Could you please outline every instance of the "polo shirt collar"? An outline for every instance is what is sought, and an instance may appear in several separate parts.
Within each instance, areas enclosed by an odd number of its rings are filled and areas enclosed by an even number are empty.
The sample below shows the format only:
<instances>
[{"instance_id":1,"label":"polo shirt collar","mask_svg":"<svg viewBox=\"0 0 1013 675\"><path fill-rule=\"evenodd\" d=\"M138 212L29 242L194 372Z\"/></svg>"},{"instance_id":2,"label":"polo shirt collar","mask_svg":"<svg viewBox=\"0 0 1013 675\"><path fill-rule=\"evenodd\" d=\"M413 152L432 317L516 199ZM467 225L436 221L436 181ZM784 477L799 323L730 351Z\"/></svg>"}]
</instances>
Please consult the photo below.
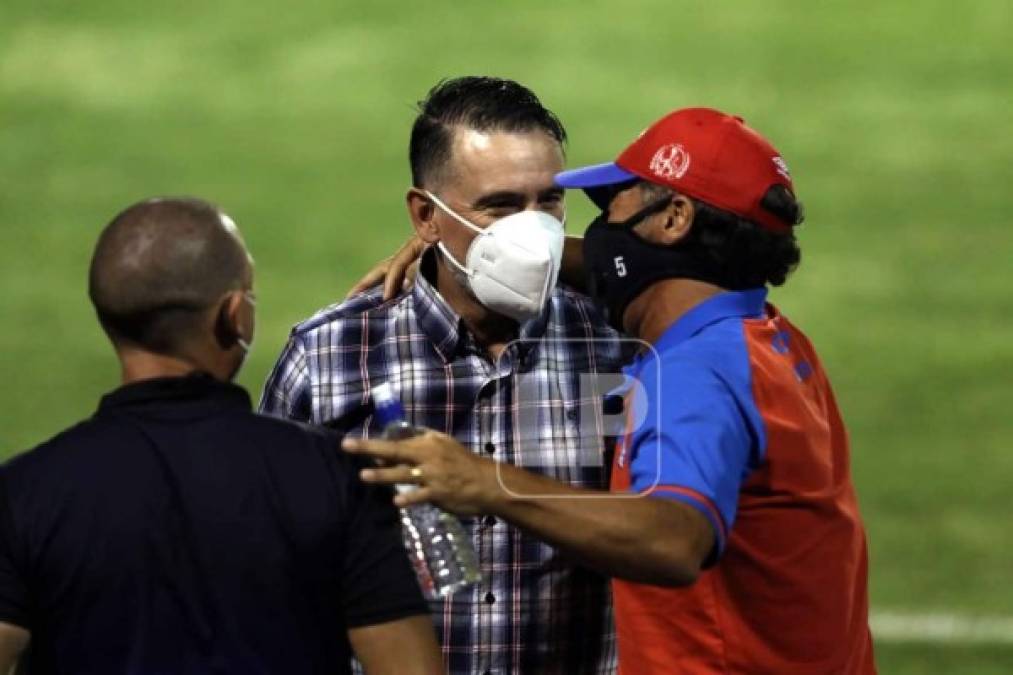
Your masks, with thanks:
<instances>
[{"instance_id":1,"label":"polo shirt collar","mask_svg":"<svg viewBox=\"0 0 1013 675\"><path fill-rule=\"evenodd\" d=\"M428 338L444 361L450 362L462 343L471 339L461 318L451 307L428 278L427 273L435 279L435 267L437 263L435 247L429 247L423 254L420 260L420 269L411 290L415 319L419 328ZM519 351L526 352L544 335L551 310L551 302L548 302L539 316L523 323L519 329Z\"/></svg>"},{"instance_id":2,"label":"polo shirt collar","mask_svg":"<svg viewBox=\"0 0 1013 675\"><path fill-rule=\"evenodd\" d=\"M231 383L221 382L203 371L183 376L154 378L126 384L107 394L101 399L98 411L100 413L129 408L176 402L202 401L251 410L252 408L249 396L245 390Z\"/></svg>"},{"instance_id":3,"label":"polo shirt collar","mask_svg":"<svg viewBox=\"0 0 1013 675\"><path fill-rule=\"evenodd\" d=\"M683 315L667 328L654 346L659 353L676 346L696 334L707 326L721 320L735 317L758 318L763 316L767 295L766 286L742 291L727 291L712 297L697 305Z\"/></svg>"}]
</instances>

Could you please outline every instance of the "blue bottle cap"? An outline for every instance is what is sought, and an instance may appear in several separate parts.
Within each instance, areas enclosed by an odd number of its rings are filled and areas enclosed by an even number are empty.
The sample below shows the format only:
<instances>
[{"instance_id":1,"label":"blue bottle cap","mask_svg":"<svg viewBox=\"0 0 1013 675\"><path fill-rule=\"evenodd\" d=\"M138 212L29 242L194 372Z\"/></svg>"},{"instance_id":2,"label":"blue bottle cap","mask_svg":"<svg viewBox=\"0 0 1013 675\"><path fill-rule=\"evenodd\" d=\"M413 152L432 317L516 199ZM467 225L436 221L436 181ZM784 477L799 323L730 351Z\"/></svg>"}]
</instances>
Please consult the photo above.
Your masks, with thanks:
<instances>
[{"instance_id":1,"label":"blue bottle cap","mask_svg":"<svg viewBox=\"0 0 1013 675\"><path fill-rule=\"evenodd\" d=\"M406 420L406 415L403 407L399 399L395 396L392 388L389 383L383 382L373 388L371 392L374 405L374 413L378 422L381 427L385 427L393 423Z\"/></svg>"}]
</instances>

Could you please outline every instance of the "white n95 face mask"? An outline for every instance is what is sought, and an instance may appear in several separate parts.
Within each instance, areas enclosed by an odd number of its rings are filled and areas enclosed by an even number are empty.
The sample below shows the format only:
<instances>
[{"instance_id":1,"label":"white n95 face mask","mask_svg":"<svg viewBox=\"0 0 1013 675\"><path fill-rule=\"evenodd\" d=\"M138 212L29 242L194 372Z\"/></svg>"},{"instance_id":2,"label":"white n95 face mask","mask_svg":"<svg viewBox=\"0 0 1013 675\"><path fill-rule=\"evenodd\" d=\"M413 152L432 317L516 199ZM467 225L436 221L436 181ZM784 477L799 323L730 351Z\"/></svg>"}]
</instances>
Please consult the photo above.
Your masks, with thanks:
<instances>
[{"instance_id":1,"label":"white n95 face mask","mask_svg":"<svg viewBox=\"0 0 1013 675\"><path fill-rule=\"evenodd\" d=\"M464 266L454 258L441 241L437 245L450 262L466 276L470 289L480 303L492 311L522 322L540 315L556 283L561 265L565 225L553 216L542 211L524 210L497 220L483 230L453 211L434 195L426 191L427 196L446 213L478 234L469 245Z\"/></svg>"}]
</instances>

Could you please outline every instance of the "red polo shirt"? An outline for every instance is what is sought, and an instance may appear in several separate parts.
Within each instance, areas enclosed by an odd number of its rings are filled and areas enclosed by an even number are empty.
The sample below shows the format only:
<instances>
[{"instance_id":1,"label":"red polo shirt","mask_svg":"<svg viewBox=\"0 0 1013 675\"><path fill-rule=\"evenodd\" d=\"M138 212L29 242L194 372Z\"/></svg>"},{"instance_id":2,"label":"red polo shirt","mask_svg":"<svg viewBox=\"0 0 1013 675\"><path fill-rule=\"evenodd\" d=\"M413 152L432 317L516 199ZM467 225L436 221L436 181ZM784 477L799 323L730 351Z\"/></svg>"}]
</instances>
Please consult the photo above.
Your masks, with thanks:
<instances>
[{"instance_id":1,"label":"red polo shirt","mask_svg":"<svg viewBox=\"0 0 1013 675\"><path fill-rule=\"evenodd\" d=\"M848 438L829 383L810 341L765 301L765 289L717 295L684 315L654 345L656 352L639 359L628 372L643 384L642 395L633 397L634 419L645 420L623 438L614 458L612 489L680 501L700 511L715 529L715 547L697 583L687 588L664 588L615 580L614 592L621 675L748 673L780 675L875 674L868 620L866 541L850 474Z\"/></svg>"}]
</instances>

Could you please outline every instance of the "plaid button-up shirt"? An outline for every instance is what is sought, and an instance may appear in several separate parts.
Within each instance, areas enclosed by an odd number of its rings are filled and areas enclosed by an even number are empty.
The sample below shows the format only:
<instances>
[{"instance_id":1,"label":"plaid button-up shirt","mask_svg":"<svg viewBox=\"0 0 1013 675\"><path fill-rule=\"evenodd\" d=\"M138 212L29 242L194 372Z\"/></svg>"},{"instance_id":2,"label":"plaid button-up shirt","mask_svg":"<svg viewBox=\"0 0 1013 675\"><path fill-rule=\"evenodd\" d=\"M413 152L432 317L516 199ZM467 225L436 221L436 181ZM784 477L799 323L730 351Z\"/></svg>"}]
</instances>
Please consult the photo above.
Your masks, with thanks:
<instances>
[{"instance_id":1,"label":"plaid button-up shirt","mask_svg":"<svg viewBox=\"0 0 1013 675\"><path fill-rule=\"evenodd\" d=\"M607 326L585 296L557 287L544 314L520 327L520 337L494 362L474 341L461 320L421 273L411 291L383 304L379 289L326 309L293 329L290 339L266 385L260 408L264 412L371 436L380 434L371 414L370 388L388 381L402 401L410 423L451 434L467 448L576 486L607 489L603 453L602 391L590 374L618 372L625 356L617 333ZM454 675L614 673L615 653L610 594L606 578L574 564L548 545L489 516L462 520L479 556L483 582L431 604L448 669ZM427 253L424 269L433 262Z\"/></svg>"}]
</instances>

